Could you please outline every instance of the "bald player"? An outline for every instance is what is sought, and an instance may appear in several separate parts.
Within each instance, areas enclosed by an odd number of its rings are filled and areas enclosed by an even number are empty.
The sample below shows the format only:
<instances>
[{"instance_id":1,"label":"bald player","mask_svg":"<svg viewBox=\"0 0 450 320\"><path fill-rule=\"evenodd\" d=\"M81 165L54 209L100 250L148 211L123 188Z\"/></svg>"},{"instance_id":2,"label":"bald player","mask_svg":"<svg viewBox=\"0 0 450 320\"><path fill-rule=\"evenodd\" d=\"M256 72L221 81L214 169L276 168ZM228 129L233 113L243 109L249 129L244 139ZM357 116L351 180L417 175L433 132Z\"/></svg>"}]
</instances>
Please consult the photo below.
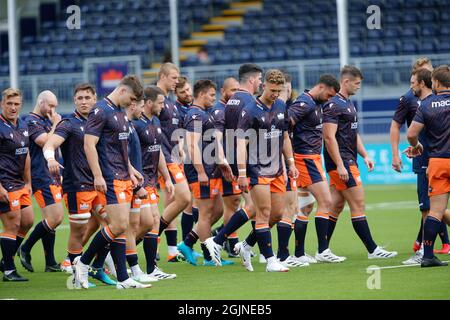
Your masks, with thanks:
<instances>
[{"instance_id":1,"label":"bald player","mask_svg":"<svg viewBox=\"0 0 450 320\"><path fill-rule=\"evenodd\" d=\"M54 272L61 271L60 266L56 261L54 255L55 235L55 231L62 221L64 212L62 204L62 197L61 178L59 174L54 175L50 173L42 149L54 131L61 118L61 117L56 111L58 103L57 98L51 91L45 90L38 95L36 104L33 110L25 119L29 128L30 149L31 163L32 188L34 196L42 211L42 221L37 224L27 240L21 246L18 251L22 265L26 269L30 272L35 272L31 262L31 251L36 242L41 239L43 244L45 256L45 272ZM59 154L55 152L54 160L59 161Z\"/></svg>"}]
</instances>

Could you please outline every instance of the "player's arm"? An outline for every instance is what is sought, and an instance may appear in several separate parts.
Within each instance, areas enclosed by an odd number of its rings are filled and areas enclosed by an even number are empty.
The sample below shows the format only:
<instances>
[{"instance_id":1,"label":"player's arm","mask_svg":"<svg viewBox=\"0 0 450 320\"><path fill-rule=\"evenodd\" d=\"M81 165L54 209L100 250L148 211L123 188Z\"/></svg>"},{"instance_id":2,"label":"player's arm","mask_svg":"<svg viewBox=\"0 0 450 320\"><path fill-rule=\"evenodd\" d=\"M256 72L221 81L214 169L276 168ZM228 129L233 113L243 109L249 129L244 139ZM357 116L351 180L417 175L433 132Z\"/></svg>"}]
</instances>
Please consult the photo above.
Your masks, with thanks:
<instances>
[{"instance_id":1,"label":"player's arm","mask_svg":"<svg viewBox=\"0 0 450 320\"><path fill-rule=\"evenodd\" d=\"M345 167L339 151L339 146L336 138L336 134L338 126L336 123L327 122L323 124L323 129L324 143L327 151L333 161L336 165L337 171L341 180L348 181L349 177L347 169Z\"/></svg>"},{"instance_id":2,"label":"player's arm","mask_svg":"<svg viewBox=\"0 0 450 320\"><path fill-rule=\"evenodd\" d=\"M295 166L295 162L294 160L292 146L291 141L289 137L289 133L286 131L284 132L283 151L283 155L286 160L287 158L288 165L289 175L292 179L296 179L297 178L299 173ZM285 167L285 163L283 160L283 167Z\"/></svg>"},{"instance_id":3,"label":"player's arm","mask_svg":"<svg viewBox=\"0 0 450 320\"><path fill-rule=\"evenodd\" d=\"M97 191L101 192L106 193L107 189L106 183L103 177L99 162L98 152L97 151L96 146L99 140L99 137L94 135L89 134L85 134L84 139L84 148L87 160L88 163L94 177L94 186Z\"/></svg>"},{"instance_id":4,"label":"player's arm","mask_svg":"<svg viewBox=\"0 0 450 320\"><path fill-rule=\"evenodd\" d=\"M218 164L223 176L226 180L230 182L234 179L232 170L231 169L225 156L223 145L223 132L219 130L216 130L215 133L217 148Z\"/></svg>"},{"instance_id":5,"label":"player's arm","mask_svg":"<svg viewBox=\"0 0 450 320\"><path fill-rule=\"evenodd\" d=\"M162 149L160 149L158 166L158 170L162 176L165 182L166 187L166 191L170 194L170 197L173 197L175 190L174 186L171 180L167 165Z\"/></svg>"},{"instance_id":6,"label":"player's arm","mask_svg":"<svg viewBox=\"0 0 450 320\"><path fill-rule=\"evenodd\" d=\"M248 191L248 184L246 168L247 168L247 145L248 141L244 138L237 138L237 147L236 154L238 170L239 175L238 178L238 184L241 190L244 192Z\"/></svg>"},{"instance_id":7,"label":"player's arm","mask_svg":"<svg viewBox=\"0 0 450 320\"><path fill-rule=\"evenodd\" d=\"M50 115L50 119L52 123L52 125L51 129L49 133L43 133L34 139L34 141L39 147L43 148L44 146L47 142L49 138L54 132L58 124L61 120L61 116L52 109L51 110Z\"/></svg>"},{"instance_id":8,"label":"player's arm","mask_svg":"<svg viewBox=\"0 0 450 320\"><path fill-rule=\"evenodd\" d=\"M399 150L398 148L400 140L400 130L402 125L396 121L392 119L390 130L390 139L392 154L392 168L396 171L401 173L402 165L403 167L402 162L399 154Z\"/></svg>"},{"instance_id":9,"label":"player's arm","mask_svg":"<svg viewBox=\"0 0 450 320\"><path fill-rule=\"evenodd\" d=\"M144 179L143 178L142 174L137 170L134 167L131 163L129 159L128 161L128 169L131 180L133 184L133 187L136 188L142 184Z\"/></svg>"},{"instance_id":10,"label":"player's arm","mask_svg":"<svg viewBox=\"0 0 450 320\"><path fill-rule=\"evenodd\" d=\"M1 183L0 184L0 202L7 203L9 203L9 198L7 190L3 187Z\"/></svg>"},{"instance_id":11,"label":"player's arm","mask_svg":"<svg viewBox=\"0 0 450 320\"><path fill-rule=\"evenodd\" d=\"M414 119L408 129L407 134L407 139L410 145L407 149L403 151L403 152L407 154L408 157L415 157L421 155L423 151L423 147L418 138L419 137L419 133L423 130L424 126L424 124L415 120Z\"/></svg>"},{"instance_id":12,"label":"player's arm","mask_svg":"<svg viewBox=\"0 0 450 320\"><path fill-rule=\"evenodd\" d=\"M363 158L366 165L370 173L374 168L374 163L372 159L370 158L368 153L367 150L366 150L361 137L358 133L357 136L357 151L359 155Z\"/></svg>"},{"instance_id":13,"label":"player's arm","mask_svg":"<svg viewBox=\"0 0 450 320\"><path fill-rule=\"evenodd\" d=\"M31 194L32 194L31 177L31 159L29 151L27 154L24 171L23 176L24 181L26 186L30 193Z\"/></svg>"},{"instance_id":14,"label":"player's arm","mask_svg":"<svg viewBox=\"0 0 450 320\"><path fill-rule=\"evenodd\" d=\"M57 149L64 143L65 139L57 134L53 134L48 137L47 141L43 147L43 152L44 156L47 161L47 163L49 170L52 175L58 176L60 173L60 168L63 168L59 162L55 160L55 150Z\"/></svg>"}]
</instances>

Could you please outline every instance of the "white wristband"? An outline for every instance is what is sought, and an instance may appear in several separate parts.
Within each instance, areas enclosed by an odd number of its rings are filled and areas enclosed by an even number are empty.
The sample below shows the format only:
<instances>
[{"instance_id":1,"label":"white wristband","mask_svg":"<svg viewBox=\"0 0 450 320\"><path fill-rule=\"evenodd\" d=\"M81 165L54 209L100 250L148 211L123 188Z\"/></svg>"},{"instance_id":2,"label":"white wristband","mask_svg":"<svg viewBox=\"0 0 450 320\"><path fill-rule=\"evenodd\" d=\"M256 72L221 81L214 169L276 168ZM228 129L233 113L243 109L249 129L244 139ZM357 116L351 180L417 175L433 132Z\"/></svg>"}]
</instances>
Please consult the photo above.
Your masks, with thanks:
<instances>
[{"instance_id":1,"label":"white wristband","mask_svg":"<svg viewBox=\"0 0 450 320\"><path fill-rule=\"evenodd\" d=\"M51 160L49 159L55 160L55 152L56 151L47 149L43 151L44 158L47 160Z\"/></svg>"},{"instance_id":2,"label":"white wristband","mask_svg":"<svg viewBox=\"0 0 450 320\"><path fill-rule=\"evenodd\" d=\"M290 157L292 158L288 158L287 161L290 162L295 162L294 159L295 158Z\"/></svg>"}]
</instances>

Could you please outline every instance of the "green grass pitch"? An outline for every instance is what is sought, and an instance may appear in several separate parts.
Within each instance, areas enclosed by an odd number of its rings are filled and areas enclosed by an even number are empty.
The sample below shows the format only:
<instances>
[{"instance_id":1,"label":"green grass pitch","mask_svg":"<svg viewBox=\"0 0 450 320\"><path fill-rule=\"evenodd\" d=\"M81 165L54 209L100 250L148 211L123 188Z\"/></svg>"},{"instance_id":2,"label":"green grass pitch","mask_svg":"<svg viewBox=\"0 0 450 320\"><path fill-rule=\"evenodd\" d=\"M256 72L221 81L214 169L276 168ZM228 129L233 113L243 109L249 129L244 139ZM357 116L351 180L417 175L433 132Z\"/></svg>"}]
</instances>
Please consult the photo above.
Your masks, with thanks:
<instances>
[{"instance_id":1,"label":"green grass pitch","mask_svg":"<svg viewBox=\"0 0 450 320\"><path fill-rule=\"evenodd\" d=\"M352 228L349 211L342 212L331 243L332 252L348 257L345 262L338 264L318 264L305 268L293 268L289 273L265 273L265 266L258 263L257 257L253 258L254 273L247 272L235 258L235 265L224 267L195 267L185 263L165 263L167 252L163 235L160 250L162 260L159 264L165 271L178 274L176 279L154 283L152 288L141 290L118 290L93 280L97 287L87 290L69 290L66 285L68 275L64 273L44 273L44 264L42 246L39 242L33 249L32 254L35 273L29 273L24 270L16 257L16 264L20 273L31 280L25 283L10 283L0 282L0 299L152 299L188 300L207 299L294 299L298 300L315 299L450 299L450 269L446 267L426 269L415 267L384 269L380 271L378 280L374 280L375 274L366 272L368 266L398 266L412 254L412 244L417 234L420 214L417 208L415 185L399 185L395 186L366 186L367 212L369 224L374 238L377 244L399 252L398 258L386 260L368 260L366 250ZM65 256L69 230L67 217L57 232L56 252L57 260L62 260ZM312 255L316 250L316 241L314 221L311 217L306 238L306 251ZM145 261L141 246L138 248L141 267L145 270ZM248 233L250 225L246 225L239 233L241 239ZM449 255L439 255L441 260L450 260ZM276 250L276 233L274 229L272 236ZM36 221L39 221L40 211L36 209ZM438 237L435 247L440 248L441 243ZM291 236L291 254L295 242ZM372 289L368 289L368 282L372 284ZM200 251L198 243L195 250Z\"/></svg>"}]
</instances>

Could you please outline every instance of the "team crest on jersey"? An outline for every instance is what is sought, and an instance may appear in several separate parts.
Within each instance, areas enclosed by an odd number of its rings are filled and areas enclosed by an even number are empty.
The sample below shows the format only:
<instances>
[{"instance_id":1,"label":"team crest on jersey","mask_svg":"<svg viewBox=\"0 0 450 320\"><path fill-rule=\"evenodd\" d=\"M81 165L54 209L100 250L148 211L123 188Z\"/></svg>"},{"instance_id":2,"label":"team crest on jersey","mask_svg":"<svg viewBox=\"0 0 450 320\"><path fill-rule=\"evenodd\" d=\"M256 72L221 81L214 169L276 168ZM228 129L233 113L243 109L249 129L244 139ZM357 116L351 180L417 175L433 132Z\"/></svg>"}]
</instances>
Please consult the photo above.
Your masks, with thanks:
<instances>
[{"instance_id":1,"label":"team crest on jersey","mask_svg":"<svg viewBox=\"0 0 450 320\"><path fill-rule=\"evenodd\" d=\"M21 141L21 146L24 147L25 146L25 142L23 141Z\"/></svg>"},{"instance_id":2,"label":"team crest on jersey","mask_svg":"<svg viewBox=\"0 0 450 320\"><path fill-rule=\"evenodd\" d=\"M149 131L148 130L145 131L147 136L148 134L149 136Z\"/></svg>"},{"instance_id":3,"label":"team crest on jersey","mask_svg":"<svg viewBox=\"0 0 450 320\"><path fill-rule=\"evenodd\" d=\"M300 106L302 107L306 104L303 102L299 104L301 105Z\"/></svg>"},{"instance_id":4,"label":"team crest on jersey","mask_svg":"<svg viewBox=\"0 0 450 320\"><path fill-rule=\"evenodd\" d=\"M94 115L96 115L99 111L99 110L97 107L94 111Z\"/></svg>"},{"instance_id":5,"label":"team crest on jersey","mask_svg":"<svg viewBox=\"0 0 450 320\"><path fill-rule=\"evenodd\" d=\"M28 131L24 131L23 134L25 137L28 137L29 135Z\"/></svg>"},{"instance_id":6,"label":"team crest on jersey","mask_svg":"<svg viewBox=\"0 0 450 320\"><path fill-rule=\"evenodd\" d=\"M265 121L265 117L261 117L261 121L264 122Z\"/></svg>"},{"instance_id":7,"label":"team crest on jersey","mask_svg":"<svg viewBox=\"0 0 450 320\"><path fill-rule=\"evenodd\" d=\"M119 198L123 200L125 200L126 197L124 192L120 192L119 194Z\"/></svg>"},{"instance_id":8,"label":"team crest on jersey","mask_svg":"<svg viewBox=\"0 0 450 320\"><path fill-rule=\"evenodd\" d=\"M83 133L84 131L84 127L82 126L81 125L80 129Z\"/></svg>"},{"instance_id":9,"label":"team crest on jersey","mask_svg":"<svg viewBox=\"0 0 450 320\"><path fill-rule=\"evenodd\" d=\"M157 128L158 135L159 134L161 134L161 128Z\"/></svg>"},{"instance_id":10,"label":"team crest on jersey","mask_svg":"<svg viewBox=\"0 0 450 320\"><path fill-rule=\"evenodd\" d=\"M127 130L126 125L123 126L123 127L124 132L125 131ZM130 126L130 131L132 131L131 127Z\"/></svg>"},{"instance_id":11,"label":"team crest on jersey","mask_svg":"<svg viewBox=\"0 0 450 320\"><path fill-rule=\"evenodd\" d=\"M13 133L10 133L11 140L14 136Z\"/></svg>"},{"instance_id":12,"label":"team crest on jersey","mask_svg":"<svg viewBox=\"0 0 450 320\"><path fill-rule=\"evenodd\" d=\"M246 113L245 111L242 111L241 116L244 117Z\"/></svg>"},{"instance_id":13,"label":"team crest on jersey","mask_svg":"<svg viewBox=\"0 0 450 320\"><path fill-rule=\"evenodd\" d=\"M178 125L179 123L179 119L177 118L172 118L172 124L174 125Z\"/></svg>"},{"instance_id":14,"label":"team crest on jersey","mask_svg":"<svg viewBox=\"0 0 450 320\"><path fill-rule=\"evenodd\" d=\"M80 206L80 210L88 210L89 208L89 204L85 203L81 203Z\"/></svg>"},{"instance_id":15,"label":"team crest on jersey","mask_svg":"<svg viewBox=\"0 0 450 320\"><path fill-rule=\"evenodd\" d=\"M215 113L215 115L219 114L220 110L216 110Z\"/></svg>"},{"instance_id":16,"label":"team crest on jersey","mask_svg":"<svg viewBox=\"0 0 450 320\"><path fill-rule=\"evenodd\" d=\"M118 120L117 116L114 116L114 118L116 121L117 123Z\"/></svg>"},{"instance_id":17,"label":"team crest on jersey","mask_svg":"<svg viewBox=\"0 0 450 320\"><path fill-rule=\"evenodd\" d=\"M56 199L58 200L62 199L61 193L57 193L55 196Z\"/></svg>"},{"instance_id":18,"label":"team crest on jersey","mask_svg":"<svg viewBox=\"0 0 450 320\"><path fill-rule=\"evenodd\" d=\"M193 116L192 114L192 118L194 121L197 117L198 116L194 114Z\"/></svg>"},{"instance_id":19,"label":"team crest on jersey","mask_svg":"<svg viewBox=\"0 0 450 320\"><path fill-rule=\"evenodd\" d=\"M127 122L128 120L128 119L126 115L124 116L126 117L124 117Z\"/></svg>"},{"instance_id":20,"label":"team crest on jersey","mask_svg":"<svg viewBox=\"0 0 450 320\"><path fill-rule=\"evenodd\" d=\"M12 201L12 202L11 206L14 207L18 207L20 204L19 200L16 200Z\"/></svg>"},{"instance_id":21,"label":"team crest on jersey","mask_svg":"<svg viewBox=\"0 0 450 320\"><path fill-rule=\"evenodd\" d=\"M277 116L278 119L281 120L285 118L283 113L279 113Z\"/></svg>"}]
</instances>

